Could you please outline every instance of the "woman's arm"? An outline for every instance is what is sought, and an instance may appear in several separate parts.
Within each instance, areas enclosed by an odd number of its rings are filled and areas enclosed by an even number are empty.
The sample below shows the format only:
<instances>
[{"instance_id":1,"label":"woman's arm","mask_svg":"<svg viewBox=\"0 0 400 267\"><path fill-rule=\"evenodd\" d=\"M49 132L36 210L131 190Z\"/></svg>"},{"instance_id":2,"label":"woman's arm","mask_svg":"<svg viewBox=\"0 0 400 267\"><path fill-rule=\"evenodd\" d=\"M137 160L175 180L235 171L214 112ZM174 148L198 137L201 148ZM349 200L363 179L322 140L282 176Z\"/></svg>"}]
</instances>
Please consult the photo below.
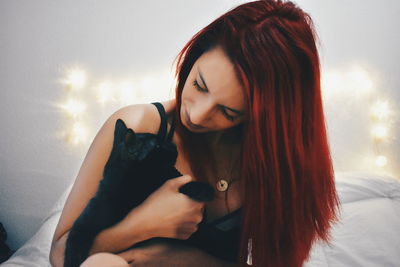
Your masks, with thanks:
<instances>
[{"instance_id":1,"label":"woman's arm","mask_svg":"<svg viewBox=\"0 0 400 267\"><path fill-rule=\"evenodd\" d=\"M146 223L142 222L143 217L140 212L140 205L134 209L121 221L115 225L100 232L96 237L89 253L89 255L100 252L119 252L124 250L139 242L152 238L151 230L146 228Z\"/></svg>"},{"instance_id":2,"label":"woman's arm","mask_svg":"<svg viewBox=\"0 0 400 267\"><path fill-rule=\"evenodd\" d=\"M128 248L134 244L151 238L150 233L144 226L146 225L140 222L142 217L139 214L139 209L136 208L129 213L130 218L123 220L117 224L100 232L95 239L88 256L101 252L119 252ZM65 233L58 241L53 244L51 258L51 263L53 267L60 267L64 265L64 253L69 232ZM135 228L135 232L131 230Z\"/></svg>"},{"instance_id":3,"label":"woman's arm","mask_svg":"<svg viewBox=\"0 0 400 267\"><path fill-rule=\"evenodd\" d=\"M143 266L149 267L164 266L180 266L203 267L205 266L210 267L236 267L240 265L217 258L211 255L196 248L189 248L184 250L178 250L174 252L168 253L159 257L153 257L141 264L136 264L132 265L140 267Z\"/></svg>"},{"instance_id":4,"label":"woman's arm","mask_svg":"<svg viewBox=\"0 0 400 267\"><path fill-rule=\"evenodd\" d=\"M212 267L235 267L240 265L221 259L220 259L194 247L162 240L153 240L144 246L137 248L133 248L118 254L117 255L123 258L133 266L138 267L144 266L148 267L169 266L178 266L205 267L203 266Z\"/></svg>"},{"instance_id":5,"label":"woman's arm","mask_svg":"<svg viewBox=\"0 0 400 267\"><path fill-rule=\"evenodd\" d=\"M128 127L140 132L145 132L156 131L156 127L151 128L149 124L143 122L150 121L144 115L148 113L146 110L148 105L132 105L120 109L110 116L99 131L93 141L83 162L73 186L64 206L61 216L53 236L49 258L53 266L62 266L64 261L65 243L72 225L85 208L89 202L96 194L100 181L103 177L103 171L112 149L114 137L114 130L115 124L118 118L124 119ZM113 239L115 233L119 233L123 228L118 226L102 234L97 240L96 246L94 251L100 251L103 241L107 239L107 243L113 243L120 250L128 248L131 245L126 245L125 239ZM113 240L116 242L109 242Z\"/></svg>"}]
</instances>

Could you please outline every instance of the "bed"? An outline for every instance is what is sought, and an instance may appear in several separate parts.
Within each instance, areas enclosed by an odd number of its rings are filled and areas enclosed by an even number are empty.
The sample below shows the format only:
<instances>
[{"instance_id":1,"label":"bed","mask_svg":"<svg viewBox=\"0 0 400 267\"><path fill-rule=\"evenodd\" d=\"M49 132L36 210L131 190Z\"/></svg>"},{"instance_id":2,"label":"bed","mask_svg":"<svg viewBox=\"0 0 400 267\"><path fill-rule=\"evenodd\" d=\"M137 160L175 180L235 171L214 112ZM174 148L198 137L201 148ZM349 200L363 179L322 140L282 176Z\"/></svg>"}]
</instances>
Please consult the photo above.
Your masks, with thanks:
<instances>
[{"instance_id":1,"label":"bed","mask_svg":"<svg viewBox=\"0 0 400 267\"><path fill-rule=\"evenodd\" d=\"M333 226L331 232L332 242L328 244L318 242L314 244L309 258L303 267L400 267L400 180L392 176L357 172L336 172L335 179L341 205L340 221ZM44 219L41 226L31 239L15 252L12 257L1 265L2 267L23 266L42 267L51 266L48 259L51 240L65 201L72 186L70 185L54 205L49 213Z\"/></svg>"}]
</instances>

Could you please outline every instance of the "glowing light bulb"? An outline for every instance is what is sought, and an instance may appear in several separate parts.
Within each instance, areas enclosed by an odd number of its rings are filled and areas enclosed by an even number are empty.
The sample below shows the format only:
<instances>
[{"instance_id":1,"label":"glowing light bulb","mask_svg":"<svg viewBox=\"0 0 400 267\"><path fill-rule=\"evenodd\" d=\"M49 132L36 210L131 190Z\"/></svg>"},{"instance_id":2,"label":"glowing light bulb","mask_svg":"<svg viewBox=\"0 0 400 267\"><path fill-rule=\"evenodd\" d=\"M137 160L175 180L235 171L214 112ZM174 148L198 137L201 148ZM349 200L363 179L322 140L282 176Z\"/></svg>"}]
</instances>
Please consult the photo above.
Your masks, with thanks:
<instances>
[{"instance_id":1,"label":"glowing light bulb","mask_svg":"<svg viewBox=\"0 0 400 267\"><path fill-rule=\"evenodd\" d=\"M132 104L134 101L135 97L132 83L128 81L124 81L126 82L121 82L118 88L119 88L120 103L123 105L126 104Z\"/></svg>"},{"instance_id":2,"label":"glowing light bulb","mask_svg":"<svg viewBox=\"0 0 400 267\"><path fill-rule=\"evenodd\" d=\"M84 103L77 100L71 99L65 104L61 106L67 113L69 115L75 118L81 115L86 109L86 107Z\"/></svg>"},{"instance_id":3,"label":"glowing light bulb","mask_svg":"<svg viewBox=\"0 0 400 267\"><path fill-rule=\"evenodd\" d=\"M357 92L364 94L367 94L371 92L373 87L373 84L367 72L359 66L354 66L347 74L350 79L350 88L354 88Z\"/></svg>"},{"instance_id":4,"label":"glowing light bulb","mask_svg":"<svg viewBox=\"0 0 400 267\"><path fill-rule=\"evenodd\" d=\"M73 89L80 89L84 87L86 83L86 79L87 80L85 71L84 71L80 69L73 69L68 72L66 81L64 82L68 85Z\"/></svg>"},{"instance_id":5,"label":"glowing light bulb","mask_svg":"<svg viewBox=\"0 0 400 267\"><path fill-rule=\"evenodd\" d=\"M110 82L102 82L97 88L97 100L102 104L115 100L112 93L113 93L113 88Z\"/></svg>"},{"instance_id":6,"label":"glowing light bulb","mask_svg":"<svg viewBox=\"0 0 400 267\"><path fill-rule=\"evenodd\" d=\"M387 158L385 157L386 156L381 155L377 156L375 160L375 164L380 167L383 167L387 165Z\"/></svg>"},{"instance_id":7,"label":"glowing light bulb","mask_svg":"<svg viewBox=\"0 0 400 267\"><path fill-rule=\"evenodd\" d=\"M386 138L388 134L388 130L386 126L382 125L377 125L372 129L372 133L373 137L379 140Z\"/></svg>"},{"instance_id":8,"label":"glowing light bulb","mask_svg":"<svg viewBox=\"0 0 400 267\"><path fill-rule=\"evenodd\" d=\"M343 78L343 74L340 73L336 71L330 71L323 74L321 82L322 84L322 89L324 96L324 97L329 98L343 94L346 90L344 89L346 82Z\"/></svg>"},{"instance_id":9,"label":"glowing light bulb","mask_svg":"<svg viewBox=\"0 0 400 267\"><path fill-rule=\"evenodd\" d=\"M85 143L87 139L88 135L88 132L86 128L83 124L79 122L75 122L72 129L70 137L71 138L71 142L76 145L79 144Z\"/></svg>"},{"instance_id":10,"label":"glowing light bulb","mask_svg":"<svg viewBox=\"0 0 400 267\"><path fill-rule=\"evenodd\" d=\"M389 114L390 114L388 102L386 101L377 101L373 106L371 109L371 112L372 116L380 120L382 120L388 118Z\"/></svg>"}]
</instances>

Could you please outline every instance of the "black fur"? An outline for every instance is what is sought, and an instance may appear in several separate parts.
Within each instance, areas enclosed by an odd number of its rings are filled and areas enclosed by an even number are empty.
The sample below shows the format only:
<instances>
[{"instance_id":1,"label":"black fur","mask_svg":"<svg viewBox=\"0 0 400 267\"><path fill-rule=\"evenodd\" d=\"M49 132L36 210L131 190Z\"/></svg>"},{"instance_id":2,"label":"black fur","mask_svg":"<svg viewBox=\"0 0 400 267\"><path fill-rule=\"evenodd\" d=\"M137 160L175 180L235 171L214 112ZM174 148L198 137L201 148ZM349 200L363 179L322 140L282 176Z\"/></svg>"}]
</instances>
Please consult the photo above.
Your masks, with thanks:
<instances>
[{"instance_id":1,"label":"black fur","mask_svg":"<svg viewBox=\"0 0 400 267\"><path fill-rule=\"evenodd\" d=\"M133 129L127 128L122 120L118 119L115 126L113 148L104 169L103 178L100 182L97 193L91 200L72 226L66 243L64 267L77 267L88 257L90 249L97 234L122 220L133 208L139 205L153 192L163 184L166 180L183 175L174 168L177 156L176 145L169 141L160 142L157 135L149 133L134 133ZM181 186L180 191L195 200L203 202L214 200L214 189L206 182L194 181Z\"/></svg>"}]
</instances>

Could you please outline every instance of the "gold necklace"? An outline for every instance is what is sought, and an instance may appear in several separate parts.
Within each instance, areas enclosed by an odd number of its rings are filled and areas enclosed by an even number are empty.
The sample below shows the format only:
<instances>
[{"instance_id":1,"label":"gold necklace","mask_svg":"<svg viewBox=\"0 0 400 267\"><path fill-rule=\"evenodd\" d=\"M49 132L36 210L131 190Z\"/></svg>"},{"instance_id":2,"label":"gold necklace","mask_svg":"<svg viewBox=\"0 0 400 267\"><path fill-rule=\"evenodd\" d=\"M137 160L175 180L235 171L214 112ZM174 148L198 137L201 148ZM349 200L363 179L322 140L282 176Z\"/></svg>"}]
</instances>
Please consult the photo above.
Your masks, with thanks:
<instances>
[{"instance_id":1,"label":"gold necklace","mask_svg":"<svg viewBox=\"0 0 400 267\"><path fill-rule=\"evenodd\" d=\"M225 204L228 214L231 212L230 209L228 202L228 190L231 184L235 181L239 180L239 178L235 178L237 179L232 179L229 181L228 181L225 179L219 179L216 184L216 186L217 190L221 192L225 192L224 196ZM228 172L229 176L232 172L233 168L237 162L239 158L238 156L236 160L231 162L233 163L229 173Z\"/></svg>"},{"instance_id":2,"label":"gold necklace","mask_svg":"<svg viewBox=\"0 0 400 267\"><path fill-rule=\"evenodd\" d=\"M218 177L218 179L216 183L215 184L217 191L221 192L225 192L224 194L225 204L229 214L230 211L228 201L228 191L231 184L235 181L239 180L240 177L235 179L232 179L228 181L227 179L222 177ZM229 171L226 175L227 177L230 176L233 170L235 165L240 158L240 151L237 155L235 152L235 149L229 153L232 157L231 159L232 165ZM234 160L235 158L235 154L236 156L236 160ZM214 146L216 143L217 142L214 142Z\"/></svg>"},{"instance_id":3,"label":"gold necklace","mask_svg":"<svg viewBox=\"0 0 400 267\"><path fill-rule=\"evenodd\" d=\"M230 181L228 181L224 179L221 179L217 181L216 186L217 190L221 192L227 191L230 185L233 182L239 179L233 179Z\"/></svg>"},{"instance_id":4,"label":"gold necklace","mask_svg":"<svg viewBox=\"0 0 400 267\"><path fill-rule=\"evenodd\" d=\"M216 183L216 189L221 192L223 192L227 191L229 187L234 181L238 180L238 178L236 179L232 179L229 181L225 180L227 179L220 178ZM231 174L234 166L235 164L232 164L232 166L230 170L227 174L227 176ZM235 162L233 163L236 163L238 161L238 157Z\"/></svg>"}]
</instances>

